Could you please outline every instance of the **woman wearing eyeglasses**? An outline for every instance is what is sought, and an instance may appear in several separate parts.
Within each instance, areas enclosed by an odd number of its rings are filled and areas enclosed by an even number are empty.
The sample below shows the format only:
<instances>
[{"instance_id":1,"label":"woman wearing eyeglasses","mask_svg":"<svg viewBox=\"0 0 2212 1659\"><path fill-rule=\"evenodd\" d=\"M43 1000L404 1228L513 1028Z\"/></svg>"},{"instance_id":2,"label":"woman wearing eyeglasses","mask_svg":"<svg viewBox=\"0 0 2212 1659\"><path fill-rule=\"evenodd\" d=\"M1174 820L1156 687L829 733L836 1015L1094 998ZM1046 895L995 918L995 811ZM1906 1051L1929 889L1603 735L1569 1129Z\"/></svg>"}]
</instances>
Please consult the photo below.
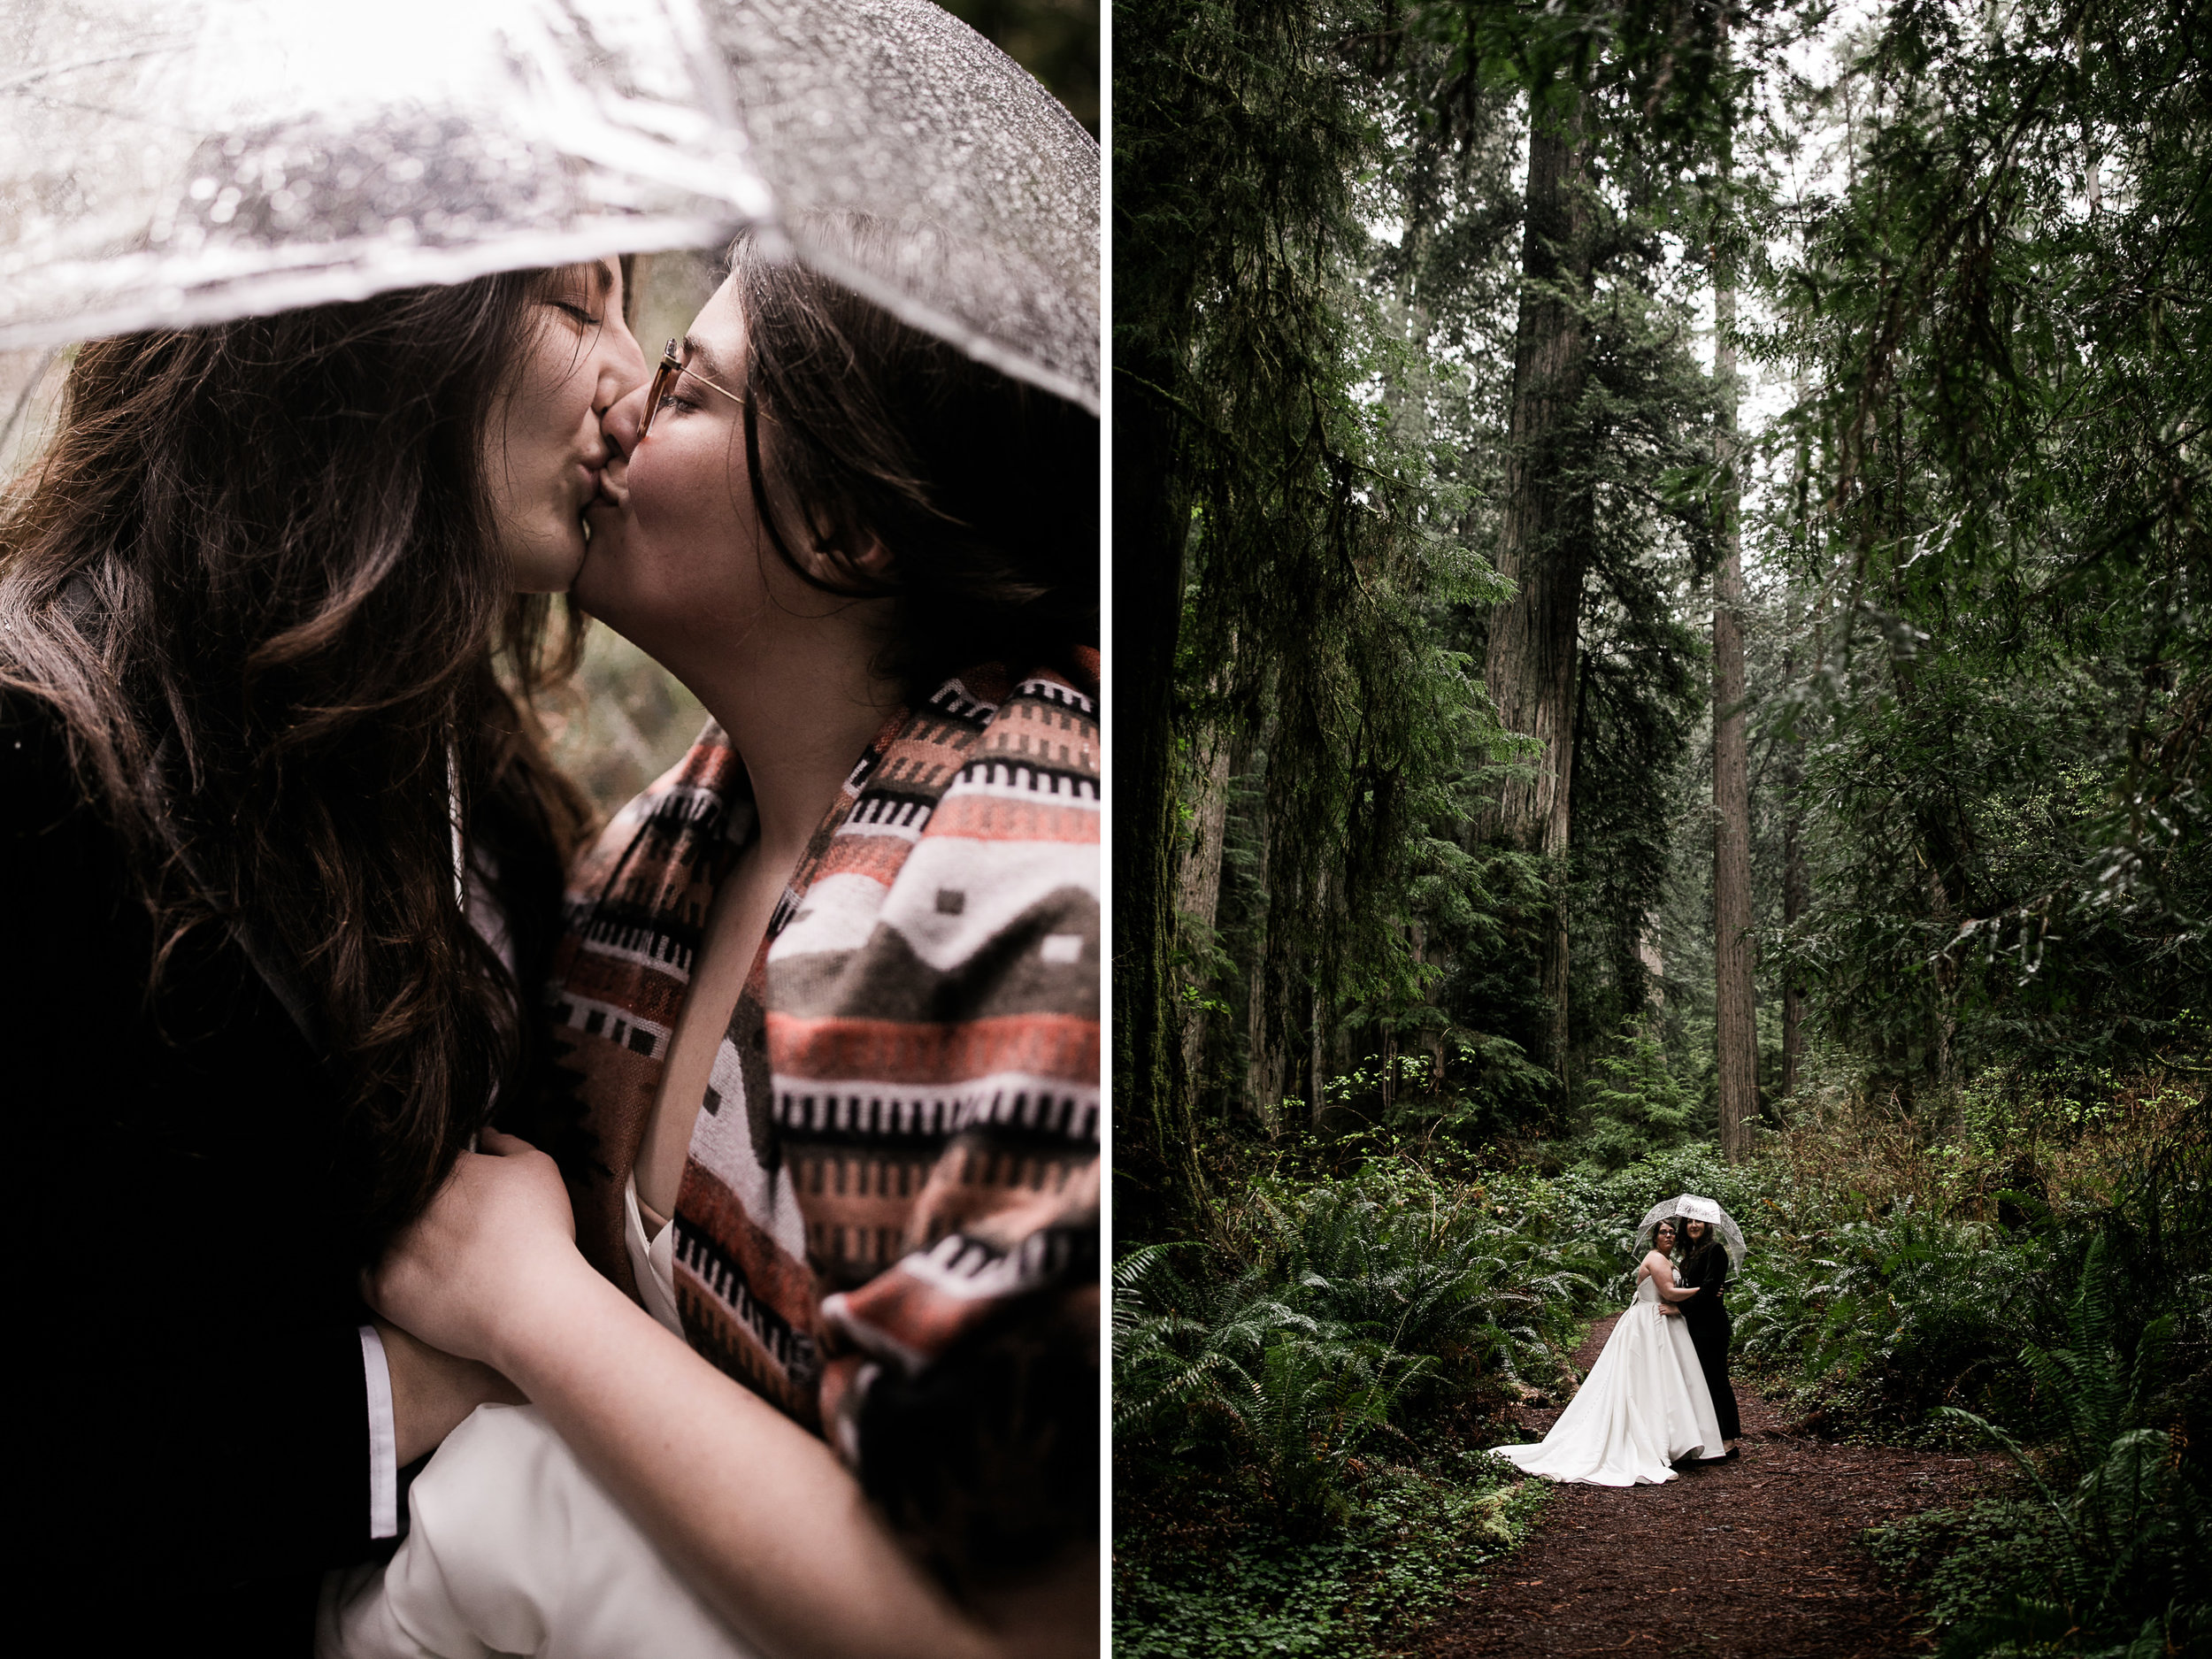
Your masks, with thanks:
<instances>
[{"instance_id":1,"label":"woman wearing eyeglasses","mask_svg":"<svg viewBox=\"0 0 2212 1659\"><path fill-rule=\"evenodd\" d=\"M731 275L643 393L611 411L609 488L575 596L682 678L716 718L690 757L618 818L572 877L550 1002L572 1108L536 1132L560 1160L490 1134L380 1271L378 1304L425 1340L502 1368L534 1407L479 1411L414 1486L415 1530L385 1576L333 1583L325 1653L930 1654L1083 1651L1095 1641L1098 993L1095 420L978 365L796 265L768 263L741 240Z\"/></svg>"}]
</instances>

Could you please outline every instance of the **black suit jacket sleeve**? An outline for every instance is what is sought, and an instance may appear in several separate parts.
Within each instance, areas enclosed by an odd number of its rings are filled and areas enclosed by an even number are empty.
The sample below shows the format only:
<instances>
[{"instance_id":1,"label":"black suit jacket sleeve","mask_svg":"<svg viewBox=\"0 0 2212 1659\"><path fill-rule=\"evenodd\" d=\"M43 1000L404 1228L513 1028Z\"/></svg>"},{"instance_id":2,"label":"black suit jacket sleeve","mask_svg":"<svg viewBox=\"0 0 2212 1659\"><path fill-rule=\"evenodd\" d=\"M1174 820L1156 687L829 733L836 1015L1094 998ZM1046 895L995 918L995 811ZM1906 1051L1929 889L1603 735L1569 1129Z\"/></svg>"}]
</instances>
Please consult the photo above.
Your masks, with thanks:
<instances>
[{"instance_id":1,"label":"black suit jacket sleeve","mask_svg":"<svg viewBox=\"0 0 2212 1659\"><path fill-rule=\"evenodd\" d=\"M1729 1260L1725 1247L1717 1246L1701 1255L1686 1259L1679 1273L1680 1283L1698 1286L1701 1294L1686 1304L1686 1310L1703 1304L1708 1308L1720 1307L1728 1273Z\"/></svg>"},{"instance_id":2,"label":"black suit jacket sleeve","mask_svg":"<svg viewBox=\"0 0 2212 1659\"><path fill-rule=\"evenodd\" d=\"M15 1189L5 1207L16 1444L19 1569L45 1588L88 1575L116 1590L86 1612L131 1622L118 1597L169 1601L171 1634L190 1625L193 1599L257 1584L291 1584L370 1555L368 1429L353 1244L335 1182L341 1167L332 1087L281 1008L220 930L204 929L180 948L154 998L147 993L154 940L118 839L79 795L52 718L39 704L0 698L0 1087Z\"/></svg>"}]
</instances>

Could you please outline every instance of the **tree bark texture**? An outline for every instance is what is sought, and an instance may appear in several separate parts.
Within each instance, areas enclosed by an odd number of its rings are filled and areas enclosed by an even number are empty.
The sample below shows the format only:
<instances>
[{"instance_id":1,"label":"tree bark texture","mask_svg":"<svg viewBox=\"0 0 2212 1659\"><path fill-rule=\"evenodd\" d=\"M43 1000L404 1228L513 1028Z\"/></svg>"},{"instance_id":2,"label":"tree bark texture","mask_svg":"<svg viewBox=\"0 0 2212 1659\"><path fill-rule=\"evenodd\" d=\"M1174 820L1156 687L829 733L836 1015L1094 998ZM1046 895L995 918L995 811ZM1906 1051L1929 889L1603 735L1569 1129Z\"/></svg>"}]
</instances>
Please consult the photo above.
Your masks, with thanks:
<instances>
[{"instance_id":1,"label":"tree bark texture","mask_svg":"<svg viewBox=\"0 0 2212 1659\"><path fill-rule=\"evenodd\" d=\"M1782 913L1785 930L1793 929L1804 912L1809 895L1809 874L1803 843L1803 813L1798 796L1802 781L1802 739L1792 737L1784 743L1782 783L1786 803L1783 830ZM1785 974L1782 990L1783 1041L1783 1074L1781 1094L1785 1099L1794 1095L1804 1045L1801 993L1793 974ZM1793 653L1786 655L1784 671L1786 684L1793 681L1794 657Z\"/></svg>"},{"instance_id":2,"label":"tree bark texture","mask_svg":"<svg viewBox=\"0 0 2212 1659\"><path fill-rule=\"evenodd\" d=\"M1180 1048L1172 1017L1176 761L1172 689L1183 602L1189 509L1175 489L1176 418L1171 405L1143 388L1171 383L1164 365L1142 363L1117 400L1114 427L1114 552L1116 588L1117 820L1113 840L1115 1078L1116 1118L1123 1129L1115 1157L1117 1230L1127 1237L1151 1236L1202 1200L1188 1099L1179 1071Z\"/></svg>"},{"instance_id":3,"label":"tree bark texture","mask_svg":"<svg viewBox=\"0 0 2212 1659\"><path fill-rule=\"evenodd\" d=\"M1286 1062L1285 1032L1287 1013L1279 975L1270 972L1270 956L1264 948L1255 954L1249 968L1248 1005L1248 1056L1244 1095L1265 1131L1271 1135L1280 1129Z\"/></svg>"},{"instance_id":4,"label":"tree bark texture","mask_svg":"<svg viewBox=\"0 0 2212 1659\"><path fill-rule=\"evenodd\" d=\"M1534 777L1504 785L1489 832L1514 847L1564 859L1568 845L1581 595L1590 545L1590 503L1573 479L1562 441L1582 396L1587 329L1580 304L1591 272L1583 108L1578 93L1564 113L1532 122L1510 432L1498 569L1516 584L1516 593L1491 615L1484 677L1506 729L1537 741ZM1566 1062L1567 918L1563 868L1547 941L1542 982L1555 1006L1546 1063L1564 1079Z\"/></svg>"},{"instance_id":5,"label":"tree bark texture","mask_svg":"<svg viewBox=\"0 0 2212 1659\"><path fill-rule=\"evenodd\" d=\"M1326 1026L1323 997L1317 986L1310 993L1310 1026L1309 1030L1310 1051L1306 1081L1309 1125L1317 1130L1321 1127L1328 1073L1325 1058L1325 1039Z\"/></svg>"},{"instance_id":6,"label":"tree bark texture","mask_svg":"<svg viewBox=\"0 0 2212 1659\"><path fill-rule=\"evenodd\" d=\"M1647 977L1644 1028L1648 1037L1664 1051L1665 1035L1665 999L1664 982L1665 964L1658 912L1647 913L1638 933L1637 958Z\"/></svg>"},{"instance_id":7,"label":"tree bark texture","mask_svg":"<svg viewBox=\"0 0 2212 1659\"><path fill-rule=\"evenodd\" d=\"M1735 294L1725 274L1717 283L1715 372L1724 397L1719 443L1723 478L1721 558L1716 575L1713 619L1714 876L1717 1076L1723 1156L1734 1161L1747 1150L1748 1126L1758 1116L1757 1048L1753 961L1745 660L1742 610L1744 596L1740 521L1740 487L1736 472Z\"/></svg>"},{"instance_id":8,"label":"tree bark texture","mask_svg":"<svg viewBox=\"0 0 2212 1659\"><path fill-rule=\"evenodd\" d=\"M1285 973L1276 961L1283 946L1270 929L1272 832L1265 777L1268 752L1274 736L1274 718L1271 709L1248 752L1254 787L1239 808L1240 817L1248 813L1249 844L1256 852L1248 935L1241 941L1239 950L1245 963L1245 1069L1239 1096L1271 1136L1282 1128L1286 1072L1291 1056L1286 1045L1290 1008Z\"/></svg>"},{"instance_id":9,"label":"tree bark texture","mask_svg":"<svg viewBox=\"0 0 2212 1659\"><path fill-rule=\"evenodd\" d=\"M1192 817L1177 871L1175 903L1179 927L1186 936L1186 963L1199 950L1210 945L1218 910L1221 872L1233 767L1233 743L1217 726L1201 732L1185 774ZM1207 1032L1206 1010L1196 999L1184 999L1178 1002L1183 1087L1195 1092L1202 1074ZM1194 969L1186 966L1186 985L1200 989L1200 977Z\"/></svg>"}]
</instances>

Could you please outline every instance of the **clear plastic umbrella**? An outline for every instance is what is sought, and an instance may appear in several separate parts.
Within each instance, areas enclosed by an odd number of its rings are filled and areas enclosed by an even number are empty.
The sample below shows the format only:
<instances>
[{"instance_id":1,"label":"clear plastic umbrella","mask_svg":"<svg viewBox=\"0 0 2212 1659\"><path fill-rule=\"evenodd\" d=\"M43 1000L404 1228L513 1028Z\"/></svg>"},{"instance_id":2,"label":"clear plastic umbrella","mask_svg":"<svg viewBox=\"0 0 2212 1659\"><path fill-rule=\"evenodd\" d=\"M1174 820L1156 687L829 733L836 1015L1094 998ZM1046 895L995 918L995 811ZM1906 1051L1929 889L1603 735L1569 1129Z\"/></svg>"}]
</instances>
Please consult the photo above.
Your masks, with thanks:
<instances>
[{"instance_id":1,"label":"clear plastic umbrella","mask_svg":"<svg viewBox=\"0 0 2212 1659\"><path fill-rule=\"evenodd\" d=\"M820 210L858 210L892 227L868 265L831 261L829 273L987 360L1096 410L1098 380L1097 145L1025 72L927 0L383 0L373 6L286 0L0 0L0 35L12 48L0 77L0 351L154 326L182 326L606 253L715 245L747 224L807 252L807 216Z\"/></svg>"},{"instance_id":2,"label":"clear plastic umbrella","mask_svg":"<svg viewBox=\"0 0 2212 1659\"><path fill-rule=\"evenodd\" d=\"M1100 365L1100 163L1098 145L1068 111L1001 50L930 0L709 0L708 17L758 164L779 194L790 235L810 262L914 324L1097 412ZM853 209L918 233L880 243L860 265L810 242L808 213Z\"/></svg>"},{"instance_id":3,"label":"clear plastic umbrella","mask_svg":"<svg viewBox=\"0 0 2212 1659\"><path fill-rule=\"evenodd\" d=\"M1699 1195L1683 1194L1655 1205L1644 1217L1635 1240L1639 1253L1647 1248L1658 1223L1670 1217L1701 1220L1711 1225L1721 1238L1729 1256L1732 1272L1740 1268L1747 1249L1740 1227L1717 1202Z\"/></svg>"}]
</instances>

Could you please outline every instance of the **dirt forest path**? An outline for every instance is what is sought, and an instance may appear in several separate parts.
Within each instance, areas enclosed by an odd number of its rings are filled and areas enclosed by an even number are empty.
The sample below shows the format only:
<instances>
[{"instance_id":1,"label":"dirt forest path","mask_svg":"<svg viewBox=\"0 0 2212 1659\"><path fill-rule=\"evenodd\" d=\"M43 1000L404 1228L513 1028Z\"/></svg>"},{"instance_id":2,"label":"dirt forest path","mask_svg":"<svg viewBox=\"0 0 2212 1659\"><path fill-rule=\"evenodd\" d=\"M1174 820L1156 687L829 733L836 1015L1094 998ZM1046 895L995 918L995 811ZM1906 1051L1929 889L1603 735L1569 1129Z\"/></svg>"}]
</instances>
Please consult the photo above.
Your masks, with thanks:
<instances>
[{"instance_id":1,"label":"dirt forest path","mask_svg":"<svg viewBox=\"0 0 2212 1659\"><path fill-rule=\"evenodd\" d=\"M1985 1478L1974 1459L1895 1448L1833 1444L1787 1432L1774 1407L1739 1384L1744 1436L1739 1460L1695 1465L1673 1482L1622 1489L1566 1484L1554 1492L1526 1545L1460 1592L1458 1605L1402 1651L1428 1659L1642 1651L1677 1659L1846 1659L1926 1652L1932 1645L1915 1636L1924 1613L1909 1597L1881 1586L1855 1537L1863 1529L1965 1499ZM1596 1322L1575 1360L1586 1373L1619 1316ZM1559 1409L1523 1409L1518 1419L1535 1435L1548 1430Z\"/></svg>"}]
</instances>

